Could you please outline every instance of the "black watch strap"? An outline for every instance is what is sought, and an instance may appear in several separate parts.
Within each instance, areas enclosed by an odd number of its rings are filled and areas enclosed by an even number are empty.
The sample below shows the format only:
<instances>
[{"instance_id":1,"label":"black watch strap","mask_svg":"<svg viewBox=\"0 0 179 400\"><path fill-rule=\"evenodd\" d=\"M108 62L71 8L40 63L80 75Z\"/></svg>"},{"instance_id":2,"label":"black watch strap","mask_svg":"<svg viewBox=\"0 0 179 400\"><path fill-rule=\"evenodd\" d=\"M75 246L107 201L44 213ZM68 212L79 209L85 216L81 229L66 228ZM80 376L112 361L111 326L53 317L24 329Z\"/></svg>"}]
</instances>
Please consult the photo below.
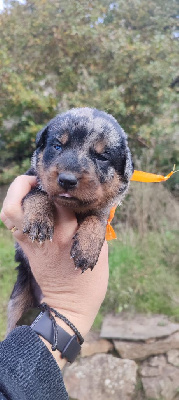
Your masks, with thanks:
<instances>
[{"instance_id":1,"label":"black watch strap","mask_svg":"<svg viewBox=\"0 0 179 400\"><path fill-rule=\"evenodd\" d=\"M71 363L73 362L79 353L81 349L81 347L77 339L77 336L75 335L72 336L68 333L62 328L58 325L57 326L57 348L61 353L61 357L66 359ZM45 339L51 344L53 344L54 332L54 330L52 322L47 311L43 312L39 312L41 313L39 314L31 325L31 327L36 333L40 335Z\"/></svg>"}]
</instances>

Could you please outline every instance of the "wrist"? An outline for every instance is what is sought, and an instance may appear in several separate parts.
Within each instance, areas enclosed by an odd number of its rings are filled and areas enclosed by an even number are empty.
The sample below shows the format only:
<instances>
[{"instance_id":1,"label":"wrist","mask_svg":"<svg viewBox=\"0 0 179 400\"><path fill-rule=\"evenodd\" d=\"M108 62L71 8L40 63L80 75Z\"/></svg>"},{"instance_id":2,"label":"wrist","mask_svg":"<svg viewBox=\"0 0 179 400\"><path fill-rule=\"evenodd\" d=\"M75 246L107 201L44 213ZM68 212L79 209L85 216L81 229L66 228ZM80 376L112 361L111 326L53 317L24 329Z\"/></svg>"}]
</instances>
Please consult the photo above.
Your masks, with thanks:
<instances>
[{"instance_id":1,"label":"wrist","mask_svg":"<svg viewBox=\"0 0 179 400\"><path fill-rule=\"evenodd\" d=\"M50 329L51 324L55 335L56 334L58 333L58 329L56 329L57 325L56 317L58 319L65 324L65 327L70 329L73 333L73 336L76 335L76 339L77 338L80 345L82 345L84 341L84 340L81 334L77 328L71 320L70 320L63 314L47 304L48 303L42 303L39 307L44 315L43 319L48 325ZM54 336L55 340L55 347L57 343L57 339L56 336ZM59 330L63 332L63 328L58 324L58 325L60 328ZM51 323L49 326L49 321L51 321Z\"/></svg>"},{"instance_id":2,"label":"wrist","mask_svg":"<svg viewBox=\"0 0 179 400\"><path fill-rule=\"evenodd\" d=\"M68 361L64 358L62 358L61 353L60 351L53 351L52 348L51 344L45 339L40 335L38 335L39 337L45 345L54 358L56 362L57 363L59 368L62 370L65 365L67 362Z\"/></svg>"},{"instance_id":3,"label":"wrist","mask_svg":"<svg viewBox=\"0 0 179 400\"><path fill-rule=\"evenodd\" d=\"M50 307L46 303L42 303L40 307L41 311L31 325L32 330L36 332L44 343L55 359L61 369L65 364L67 362L62 360L64 359L72 363L75 359L79 353L81 349L81 345L84 341L83 337L73 323L67 319L64 315L60 314L54 309ZM66 324L65 329L57 323L55 316L62 322ZM73 334L66 331L70 329Z\"/></svg>"},{"instance_id":4,"label":"wrist","mask_svg":"<svg viewBox=\"0 0 179 400\"><path fill-rule=\"evenodd\" d=\"M71 307L70 308L68 303L68 308L64 306L64 302L58 299L52 299L48 297L44 297L42 300L42 304L45 303L50 307L67 318L77 329L81 334L84 338L89 331L90 330L94 320L96 314L90 318L90 312L86 309L78 309L80 308L78 304L74 301L71 305ZM55 315L56 322L71 335L75 334L74 333L70 326L69 326L62 320L56 316ZM59 308L59 302L61 306Z\"/></svg>"}]
</instances>

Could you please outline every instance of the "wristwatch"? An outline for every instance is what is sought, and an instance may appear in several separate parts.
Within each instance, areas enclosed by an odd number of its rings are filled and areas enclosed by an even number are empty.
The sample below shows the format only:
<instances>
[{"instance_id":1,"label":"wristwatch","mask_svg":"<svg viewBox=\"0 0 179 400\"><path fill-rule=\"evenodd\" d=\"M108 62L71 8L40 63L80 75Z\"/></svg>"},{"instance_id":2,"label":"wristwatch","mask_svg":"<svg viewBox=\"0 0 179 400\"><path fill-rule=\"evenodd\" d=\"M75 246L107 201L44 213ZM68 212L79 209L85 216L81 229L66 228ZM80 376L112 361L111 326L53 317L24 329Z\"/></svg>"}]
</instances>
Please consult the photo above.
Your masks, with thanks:
<instances>
[{"instance_id":1,"label":"wristwatch","mask_svg":"<svg viewBox=\"0 0 179 400\"><path fill-rule=\"evenodd\" d=\"M56 348L60 351L61 355L62 358L66 358L71 364L73 362L79 353L81 349L77 336L75 334L72 336L68 333L62 328L58 325L57 326L57 344ZM35 331L36 333L40 335L45 339L51 344L53 344L54 338L54 329L53 325L52 320L49 315L48 311L41 311L39 315L36 318L31 325L31 329Z\"/></svg>"}]
</instances>

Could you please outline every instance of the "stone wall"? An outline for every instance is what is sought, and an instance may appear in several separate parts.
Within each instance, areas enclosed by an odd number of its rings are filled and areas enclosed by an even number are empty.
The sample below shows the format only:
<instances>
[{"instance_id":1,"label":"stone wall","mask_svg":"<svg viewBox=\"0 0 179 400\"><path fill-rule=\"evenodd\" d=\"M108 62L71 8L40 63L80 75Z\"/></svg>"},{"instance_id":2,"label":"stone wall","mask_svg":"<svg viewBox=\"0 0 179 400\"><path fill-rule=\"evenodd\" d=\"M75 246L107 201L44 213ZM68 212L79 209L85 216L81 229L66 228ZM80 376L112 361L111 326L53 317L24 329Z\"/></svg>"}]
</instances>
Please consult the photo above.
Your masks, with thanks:
<instances>
[{"instance_id":1,"label":"stone wall","mask_svg":"<svg viewBox=\"0 0 179 400\"><path fill-rule=\"evenodd\" d=\"M105 317L100 334L90 332L85 339L80 356L72 365L66 367L64 371L64 379L67 390L71 399L82 400L179 400L179 324L174 323L165 316L159 315L147 316L143 315L139 315L132 316L126 313L122 313L116 316L109 315Z\"/></svg>"}]
</instances>

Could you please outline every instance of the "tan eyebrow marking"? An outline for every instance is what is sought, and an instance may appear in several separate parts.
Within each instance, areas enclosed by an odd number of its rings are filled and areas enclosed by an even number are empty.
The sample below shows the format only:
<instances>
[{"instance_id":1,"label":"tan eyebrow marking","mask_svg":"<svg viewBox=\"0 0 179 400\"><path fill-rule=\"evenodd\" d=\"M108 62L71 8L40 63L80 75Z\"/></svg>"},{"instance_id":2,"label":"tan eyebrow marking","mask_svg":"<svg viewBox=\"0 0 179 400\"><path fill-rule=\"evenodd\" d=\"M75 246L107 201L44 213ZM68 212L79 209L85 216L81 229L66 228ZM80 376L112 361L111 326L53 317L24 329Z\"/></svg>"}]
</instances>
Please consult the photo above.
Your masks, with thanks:
<instances>
[{"instance_id":1,"label":"tan eyebrow marking","mask_svg":"<svg viewBox=\"0 0 179 400\"><path fill-rule=\"evenodd\" d=\"M67 142L69 138L69 136L68 132L65 132L59 139L59 140L61 143L61 144L65 145Z\"/></svg>"},{"instance_id":2,"label":"tan eyebrow marking","mask_svg":"<svg viewBox=\"0 0 179 400\"><path fill-rule=\"evenodd\" d=\"M102 154L105 150L106 143L103 141L99 141L101 142L98 142L94 144L94 149L97 153Z\"/></svg>"}]
</instances>

